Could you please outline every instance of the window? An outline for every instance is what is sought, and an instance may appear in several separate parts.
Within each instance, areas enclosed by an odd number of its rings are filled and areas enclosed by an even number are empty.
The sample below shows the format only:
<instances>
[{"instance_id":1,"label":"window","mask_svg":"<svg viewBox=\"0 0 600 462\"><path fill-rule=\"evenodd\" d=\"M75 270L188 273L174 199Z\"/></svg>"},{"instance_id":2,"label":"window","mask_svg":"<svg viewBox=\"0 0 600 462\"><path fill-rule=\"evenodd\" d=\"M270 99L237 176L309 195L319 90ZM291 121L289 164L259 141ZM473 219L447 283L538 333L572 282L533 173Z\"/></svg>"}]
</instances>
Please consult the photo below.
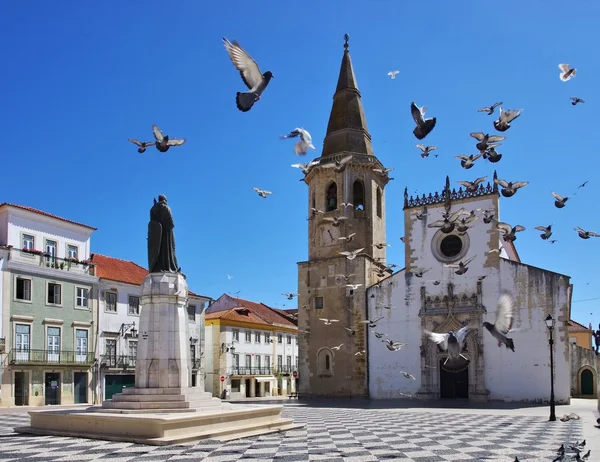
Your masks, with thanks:
<instances>
[{"instance_id":1,"label":"window","mask_svg":"<svg viewBox=\"0 0 600 462\"><path fill-rule=\"evenodd\" d=\"M365 192L364 184L361 179L356 179L353 184L353 199L352 203L355 210L361 210L361 211L365 209L364 205L365 201L364 202Z\"/></svg>"},{"instance_id":2,"label":"window","mask_svg":"<svg viewBox=\"0 0 600 462\"><path fill-rule=\"evenodd\" d=\"M376 208L377 216L382 219L382 194L381 190L378 186L376 192Z\"/></svg>"},{"instance_id":3,"label":"window","mask_svg":"<svg viewBox=\"0 0 600 462\"><path fill-rule=\"evenodd\" d=\"M266 374L267 373L270 373L271 365L271 358L269 355L265 355L264 360L265 358L264 365L264 366L267 370Z\"/></svg>"},{"instance_id":4,"label":"window","mask_svg":"<svg viewBox=\"0 0 600 462\"><path fill-rule=\"evenodd\" d=\"M47 262L54 262L54 259L57 255L57 242L55 241L50 240L46 240L45 253L51 256L46 259Z\"/></svg>"},{"instance_id":5,"label":"window","mask_svg":"<svg viewBox=\"0 0 600 462\"><path fill-rule=\"evenodd\" d=\"M105 362L109 365L116 366L117 346L117 339L105 339Z\"/></svg>"},{"instance_id":6,"label":"window","mask_svg":"<svg viewBox=\"0 0 600 462\"><path fill-rule=\"evenodd\" d=\"M188 305L187 307L188 321L191 322L195 322L196 310L196 305Z\"/></svg>"},{"instance_id":7,"label":"window","mask_svg":"<svg viewBox=\"0 0 600 462\"><path fill-rule=\"evenodd\" d=\"M250 343L251 341L251 333L250 331L246 331L245 334L245 341L246 343Z\"/></svg>"},{"instance_id":8,"label":"window","mask_svg":"<svg viewBox=\"0 0 600 462\"><path fill-rule=\"evenodd\" d=\"M459 236L455 235L448 235L443 238L440 244L440 251L444 256L449 258L454 257L460 253L462 249L463 245L462 241Z\"/></svg>"},{"instance_id":9,"label":"window","mask_svg":"<svg viewBox=\"0 0 600 462\"><path fill-rule=\"evenodd\" d=\"M234 368L239 369L239 354L234 354L233 356L233 360Z\"/></svg>"},{"instance_id":10,"label":"window","mask_svg":"<svg viewBox=\"0 0 600 462\"><path fill-rule=\"evenodd\" d=\"M246 369L251 369L251 355L245 355L245 365Z\"/></svg>"},{"instance_id":11,"label":"window","mask_svg":"<svg viewBox=\"0 0 600 462\"><path fill-rule=\"evenodd\" d=\"M282 344L283 342L283 338L282 334L277 334L277 342L278 344Z\"/></svg>"},{"instance_id":12,"label":"window","mask_svg":"<svg viewBox=\"0 0 600 462\"><path fill-rule=\"evenodd\" d=\"M255 360L255 367L258 369L262 368L261 367L261 357L260 355L256 355L254 356Z\"/></svg>"},{"instance_id":13,"label":"window","mask_svg":"<svg viewBox=\"0 0 600 462\"><path fill-rule=\"evenodd\" d=\"M105 311L110 312L117 312L117 293L113 292L106 291L105 294Z\"/></svg>"},{"instance_id":14,"label":"window","mask_svg":"<svg viewBox=\"0 0 600 462\"><path fill-rule=\"evenodd\" d=\"M270 333L266 333L265 332L264 337L265 344L267 344L271 343Z\"/></svg>"},{"instance_id":15,"label":"window","mask_svg":"<svg viewBox=\"0 0 600 462\"><path fill-rule=\"evenodd\" d=\"M88 308L89 290L88 288L78 287L76 287L76 307L81 308Z\"/></svg>"},{"instance_id":16,"label":"window","mask_svg":"<svg viewBox=\"0 0 600 462\"><path fill-rule=\"evenodd\" d=\"M337 186L335 182L332 182L329 186L327 190L326 199L326 211L333 211L337 209Z\"/></svg>"},{"instance_id":17,"label":"window","mask_svg":"<svg viewBox=\"0 0 600 462\"><path fill-rule=\"evenodd\" d=\"M77 261L78 257L78 247L74 245L67 245L67 258L76 259Z\"/></svg>"},{"instance_id":18,"label":"window","mask_svg":"<svg viewBox=\"0 0 600 462\"><path fill-rule=\"evenodd\" d=\"M35 246L34 247L35 241L35 240L34 236L27 234L23 234L22 237L22 248L26 250L34 250Z\"/></svg>"},{"instance_id":19,"label":"window","mask_svg":"<svg viewBox=\"0 0 600 462\"><path fill-rule=\"evenodd\" d=\"M286 359L287 370L289 371L291 370L292 362L292 358L291 356L287 356Z\"/></svg>"},{"instance_id":20,"label":"window","mask_svg":"<svg viewBox=\"0 0 600 462\"><path fill-rule=\"evenodd\" d=\"M239 330L233 330L232 333L233 341L235 341L239 342Z\"/></svg>"},{"instance_id":21,"label":"window","mask_svg":"<svg viewBox=\"0 0 600 462\"><path fill-rule=\"evenodd\" d=\"M16 340L16 348L17 352L29 351L30 347L30 325L24 324L16 324L15 328Z\"/></svg>"},{"instance_id":22,"label":"window","mask_svg":"<svg viewBox=\"0 0 600 462\"><path fill-rule=\"evenodd\" d=\"M18 277L16 279L16 293L15 295L17 300L27 301L31 301L31 290L32 280Z\"/></svg>"},{"instance_id":23,"label":"window","mask_svg":"<svg viewBox=\"0 0 600 462\"><path fill-rule=\"evenodd\" d=\"M129 298L128 305L128 314L131 315L139 315L140 313L140 297L138 296L129 295L128 300Z\"/></svg>"},{"instance_id":24,"label":"window","mask_svg":"<svg viewBox=\"0 0 600 462\"><path fill-rule=\"evenodd\" d=\"M315 309L323 309L323 297L315 297L314 302L315 305Z\"/></svg>"},{"instance_id":25,"label":"window","mask_svg":"<svg viewBox=\"0 0 600 462\"><path fill-rule=\"evenodd\" d=\"M261 343L261 336L260 332L256 332L255 335L255 343Z\"/></svg>"},{"instance_id":26,"label":"window","mask_svg":"<svg viewBox=\"0 0 600 462\"><path fill-rule=\"evenodd\" d=\"M47 304L61 305L61 285L50 281L47 285Z\"/></svg>"},{"instance_id":27,"label":"window","mask_svg":"<svg viewBox=\"0 0 600 462\"><path fill-rule=\"evenodd\" d=\"M47 340L48 362L58 362L59 360L61 341L61 329L58 327L47 327Z\"/></svg>"},{"instance_id":28,"label":"window","mask_svg":"<svg viewBox=\"0 0 600 462\"><path fill-rule=\"evenodd\" d=\"M241 382L240 379L232 379L231 382L231 391L232 393L237 392L239 393L240 391L240 386Z\"/></svg>"},{"instance_id":29,"label":"window","mask_svg":"<svg viewBox=\"0 0 600 462\"><path fill-rule=\"evenodd\" d=\"M282 355L277 355L277 368L279 372L280 370L281 372L283 363L282 360Z\"/></svg>"},{"instance_id":30,"label":"window","mask_svg":"<svg viewBox=\"0 0 600 462\"><path fill-rule=\"evenodd\" d=\"M318 351L317 356L317 372L319 376L333 376L333 354L331 350L327 348L323 348Z\"/></svg>"},{"instance_id":31,"label":"window","mask_svg":"<svg viewBox=\"0 0 600 462\"><path fill-rule=\"evenodd\" d=\"M81 363L85 363L87 359L88 347L88 330L84 329L76 329L76 362Z\"/></svg>"},{"instance_id":32,"label":"window","mask_svg":"<svg viewBox=\"0 0 600 462\"><path fill-rule=\"evenodd\" d=\"M327 355L325 355L325 368L326 370L330 370L330 357L327 353Z\"/></svg>"},{"instance_id":33,"label":"window","mask_svg":"<svg viewBox=\"0 0 600 462\"><path fill-rule=\"evenodd\" d=\"M129 356L133 359L137 358L138 342L136 341L129 340L128 344L129 350Z\"/></svg>"},{"instance_id":34,"label":"window","mask_svg":"<svg viewBox=\"0 0 600 462\"><path fill-rule=\"evenodd\" d=\"M287 335L287 344L290 345L292 344L292 337L289 335Z\"/></svg>"}]
</instances>

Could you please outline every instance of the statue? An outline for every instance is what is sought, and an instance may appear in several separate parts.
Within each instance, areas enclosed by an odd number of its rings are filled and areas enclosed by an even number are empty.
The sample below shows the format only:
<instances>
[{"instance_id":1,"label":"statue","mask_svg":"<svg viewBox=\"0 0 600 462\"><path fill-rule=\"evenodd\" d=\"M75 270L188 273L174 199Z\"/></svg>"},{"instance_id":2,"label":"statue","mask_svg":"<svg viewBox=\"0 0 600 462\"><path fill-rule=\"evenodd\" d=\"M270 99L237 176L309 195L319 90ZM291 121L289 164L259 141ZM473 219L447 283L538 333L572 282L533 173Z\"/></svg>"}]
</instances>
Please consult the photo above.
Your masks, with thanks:
<instances>
[{"instance_id":1,"label":"statue","mask_svg":"<svg viewBox=\"0 0 600 462\"><path fill-rule=\"evenodd\" d=\"M150 221L148 227L148 268L150 273L160 272L176 273L182 271L178 265L175 252L174 223L170 207L167 204L167 198L162 194L158 196L158 202L154 198L154 204L150 211Z\"/></svg>"}]
</instances>

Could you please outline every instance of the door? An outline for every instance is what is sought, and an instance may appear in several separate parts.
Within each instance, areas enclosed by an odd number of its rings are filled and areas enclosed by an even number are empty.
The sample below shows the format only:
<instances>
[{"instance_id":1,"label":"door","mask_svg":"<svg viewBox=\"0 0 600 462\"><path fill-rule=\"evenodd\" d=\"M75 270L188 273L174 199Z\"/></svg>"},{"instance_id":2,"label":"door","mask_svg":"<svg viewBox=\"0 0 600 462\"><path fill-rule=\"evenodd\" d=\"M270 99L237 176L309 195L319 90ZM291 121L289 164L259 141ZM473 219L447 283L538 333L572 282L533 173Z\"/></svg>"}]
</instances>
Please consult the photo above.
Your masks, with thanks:
<instances>
[{"instance_id":1,"label":"door","mask_svg":"<svg viewBox=\"0 0 600 462\"><path fill-rule=\"evenodd\" d=\"M73 380L74 386L74 403L77 404L88 403L87 397L88 381L88 374L84 372L75 372Z\"/></svg>"},{"instance_id":2,"label":"door","mask_svg":"<svg viewBox=\"0 0 600 462\"><path fill-rule=\"evenodd\" d=\"M593 395L594 391L593 380L594 379L592 371L588 369L581 372L581 395Z\"/></svg>"},{"instance_id":3,"label":"door","mask_svg":"<svg viewBox=\"0 0 600 462\"><path fill-rule=\"evenodd\" d=\"M49 263L53 264L55 263L55 259L57 252L57 245L56 241L46 240L46 247L45 252L50 256L46 257L46 262Z\"/></svg>"},{"instance_id":4,"label":"door","mask_svg":"<svg viewBox=\"0 0 600 462\"><path fill-rule=\"evenodd\" d=\"M45 373L45 387L44 391L45 395L45 405L60 405L60 373Z\"/></svg>"},{"instance_id":5,"label":"door","mask_svg":"<svg viewBox=\"0 0 600 462\"><path fill-rule=\"evenodd\" d=\"M251 380L250 379L246 379L246 387L245 385L246 391L246 397L250 397L250 384Z\"/></svg>"},{"instance_id":6,"label":"door","mask_svg":"<svg viewBox=\"0 0 600 462\"><path fill-rule=\"evenodd\" d=\"M80 329L76 329L76 363L87 363L88 343L88 330Z\"/></svg>"},{"instance_id":7,"label":"door","mask_svg":"<svg viewBox=\"0 0 600 462\"><path fill-rule=\"evenodd\" d=\"M28 389L27 372L15 372L15 387L14 392L15 406L28 406Z\"/></svg>"},{"instance_id":8,"label":"door","mask_svg":"<svg viewBox=\"0 0 600 462\"><path fill-rule=\"evenodd\" d=\"M47 327L47 338L48 362L55 363L59 363L60 351L60 328L56 327Z\"/></svg>"},{"instance_id":9,"label":"door","mask_svg":"<svg viewBox=\"0 0 600 462\"><path fill-rule=\"evenodd\" d=\"M16 338L16 356L15 360L18 362L25 362L29 361L30 339L30 325L22 324L18 324L15 326Z\"/></svg>"},{"instance_id":10,"label":"door","mask_svg":"<svg viewBox=\"0 0 600 462\"><path fill-rule=\"evenodd\" d=\"M114 394L122 392L123 388L134 387L135 385L135 375L106 375L105 378L105 400L111 400Z\"/></svg>"},{"instance_id":11,"label":"door","mask_svg":"<svg viewBox=\"0 0 600 462\"><path fill-rule=\"evenodd\" d=\"M458 399L456 398L468 399L469 395L468 390L468 367L462 371L457 373L448 372L442 368L445 358L440 361L440 398Z\"/></svg>"}]
</instances>

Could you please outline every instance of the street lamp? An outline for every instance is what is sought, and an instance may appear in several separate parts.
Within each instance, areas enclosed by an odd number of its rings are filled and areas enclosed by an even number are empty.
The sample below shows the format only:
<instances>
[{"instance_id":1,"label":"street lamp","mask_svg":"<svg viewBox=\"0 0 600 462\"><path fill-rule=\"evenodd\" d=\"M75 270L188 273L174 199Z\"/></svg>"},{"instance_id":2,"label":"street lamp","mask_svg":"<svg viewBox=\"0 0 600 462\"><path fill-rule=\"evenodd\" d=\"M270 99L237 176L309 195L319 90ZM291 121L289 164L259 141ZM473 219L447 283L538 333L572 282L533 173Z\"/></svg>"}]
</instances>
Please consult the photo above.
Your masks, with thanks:
<instances>
[{"instance_id":1,"label":"street lamp","mask_svg":"<svg viewBox=\"0 0 600 462\"><path fill-rule=\"evenodd\" d=\"M549 421L556 421L555 407L554 384L554 360L553 347L554 341L553 336L553 332L555 324L555 321L551 314L546 317L545 322L549 331L549 337L550 359L551 382L550 399L550 414Z\"/></svg>"}]
</instances>

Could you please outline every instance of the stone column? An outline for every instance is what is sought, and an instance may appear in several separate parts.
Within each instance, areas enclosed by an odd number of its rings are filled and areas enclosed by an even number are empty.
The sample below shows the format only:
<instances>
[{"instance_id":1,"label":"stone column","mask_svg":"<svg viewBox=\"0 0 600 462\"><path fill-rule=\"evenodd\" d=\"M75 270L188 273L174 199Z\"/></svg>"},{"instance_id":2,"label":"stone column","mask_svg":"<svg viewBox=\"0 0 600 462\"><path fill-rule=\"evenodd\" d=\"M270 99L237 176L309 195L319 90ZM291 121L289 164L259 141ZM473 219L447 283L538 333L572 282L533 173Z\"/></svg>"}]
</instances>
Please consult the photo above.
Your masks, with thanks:
<instances>
[{"instance_id":1,"label":"stone column","mask_svg":"<svg viewBox=\"0 0 600 462\"><path fill-rule=\"evenodd\" d=\"M250 397L255 397L256 391L256 381L254 377L253 377L251 378L250 379Z\"/></svg>"},{"instance_id":2,"label":"stone column","mask_svg":"<svg viewBox=\"0 0 600 462\"><path fill-rule=\"evenodd\" d=\"M260 382L259 385L259 395L260 397L264 397L265 395L265 382Z\"/></svg>"},{"instance_id":3,"label":"stone column","mask_svg":"<svg viewBox=\"0 0 600 462\"><path fill-rule=\"evenodd\" d=\"M188 388L190 381L190 357L188 325L186 308L187 304L188 288L184 276L179 273L151 273L143 280L141 301L142 307L140 318L138 346L136 366L136 388Z\"/></svg>"}]
</instances>

